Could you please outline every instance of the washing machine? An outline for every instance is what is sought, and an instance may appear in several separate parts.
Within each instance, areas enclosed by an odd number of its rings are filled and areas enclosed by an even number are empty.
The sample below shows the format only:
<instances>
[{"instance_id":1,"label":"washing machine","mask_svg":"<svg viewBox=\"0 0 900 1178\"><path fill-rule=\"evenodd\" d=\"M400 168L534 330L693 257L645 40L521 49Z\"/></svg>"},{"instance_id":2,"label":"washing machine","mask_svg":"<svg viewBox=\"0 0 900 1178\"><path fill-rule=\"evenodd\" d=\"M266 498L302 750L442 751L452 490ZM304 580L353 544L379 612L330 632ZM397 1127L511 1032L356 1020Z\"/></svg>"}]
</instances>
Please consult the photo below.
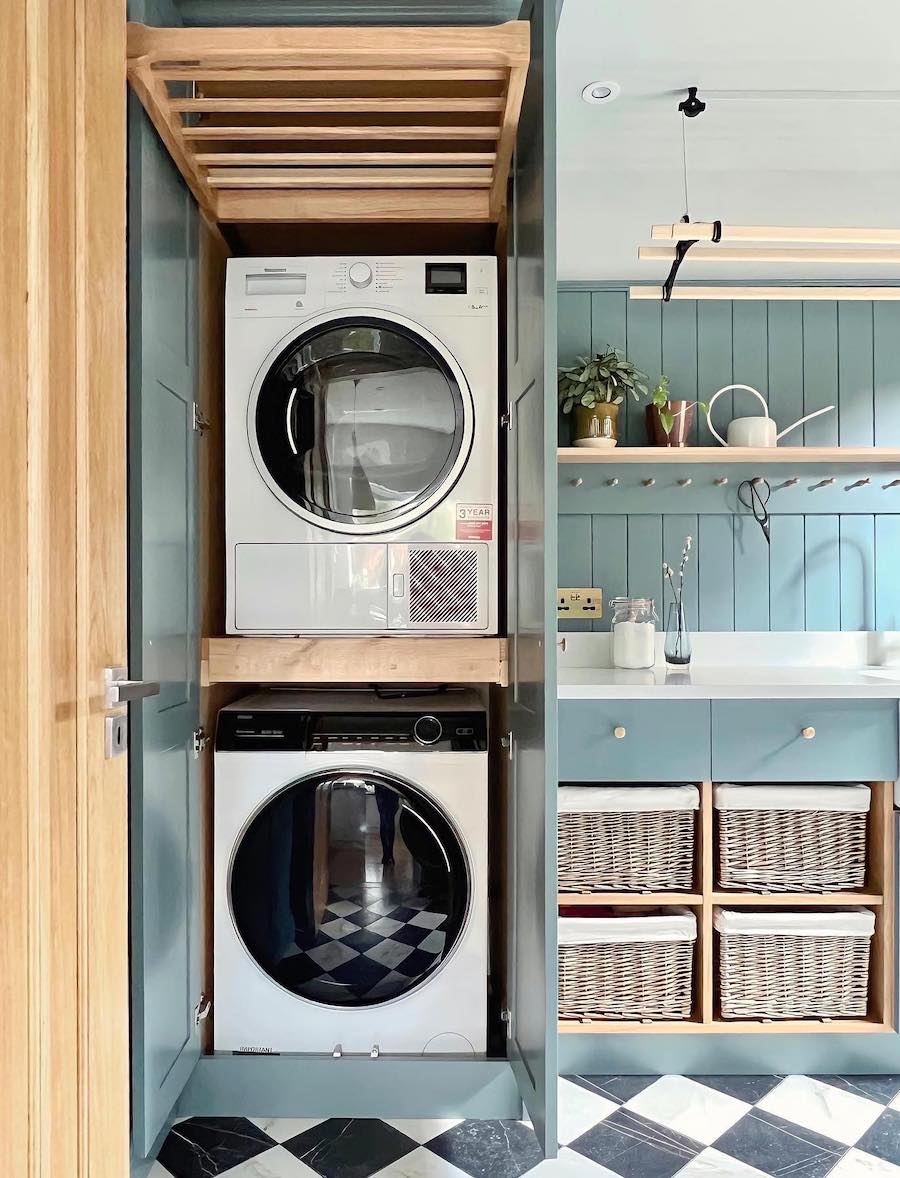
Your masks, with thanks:
<instances>
[{"instance_id":1,"label":"washing machine","mask_svg":"<svg viewBox=\"0 0 900 1178\"><path fill-rule=\"evenodd\" d=\"M215 746L214 941L214 1050L239 1053L422 1054L478 1055L486 1052L487 952L487 717L476 694L462 690L411 698L383 698L374 692L265 692L240 700L219 712Z\"/></svg>"},{"instance_id":2,"label":"washing machine","mask_svg":"<svg viewBox=\"0 0 900 1178\"><path fill-rule=\"evenodd\" d=\"M498 316L495 257L232 258L227 262L226 303L225 431L227 632L234 634L492 634L497 632Z\"/></svg>"}]
</instances>

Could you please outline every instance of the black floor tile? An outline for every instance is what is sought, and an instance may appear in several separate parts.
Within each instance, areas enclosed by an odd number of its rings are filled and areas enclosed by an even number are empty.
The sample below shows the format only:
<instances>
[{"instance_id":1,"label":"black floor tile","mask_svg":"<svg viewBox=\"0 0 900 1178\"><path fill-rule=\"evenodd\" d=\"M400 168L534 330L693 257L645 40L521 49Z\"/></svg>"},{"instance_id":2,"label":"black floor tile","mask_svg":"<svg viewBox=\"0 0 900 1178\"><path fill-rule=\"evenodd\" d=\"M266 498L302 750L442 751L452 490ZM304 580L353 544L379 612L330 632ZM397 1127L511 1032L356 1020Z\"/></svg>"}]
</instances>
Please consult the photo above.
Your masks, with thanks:
<instances>
[{"instance_id":1,"label":"black floor tile","mask_svg":"<svg viewBox=\"0 0 900 1178\"><path fill-rule=\"evenodd\" d=\"M474 1178L519 1178L541 1162L542 1154L533 1131L518 1121L465 1120L426 1144L426 1148Z\"/></svg>"},{"instance_id":2,"label":"black floor tile","mask_svg":"<svg viewBox=\"0 0 900 1178\"><path fill-rule=\"evenodd\" d=\"M846 1146L789 1121L759 1109L753 1109L714 1143L715 1149L755 1167L767 1174L790 1174L792 1178L824 1178L847 1151Z\"/></svg>"},{"instance_id":3,"label":"black floor tile","mask_svg":"<svg viewBox=\"0 0 900 1178\"><path fill-rule=\"evenodd\" d=\"M588 1090L603 1096L617 1104L624 1104L656 1081L659 1076L618 1076L596 1075L579 1076L573 1075L566 1078Z\"/></svg>"},{"instance_id":4,"label":"black floor tile","mask_svg":"<svg viewBox=\"0 0 900 1178\"><path fill-rule=\"evenodd\" d=\"M900 1111L887 1108L858 1142L856 1148L876 1156L896 1165L900 1165Z\"/></svg>"},{"instance_id":5,"label":"black floor tile","mask_svg":"<svg viewBox=\"0 0 900 1178\"><path fill-rule=\"evenodd\" d=\"M900 1075L820 1075L813 1078L845 1090L861 1097L887 1105L900 1093Z\"/></svg>"},{"instance_id":6,"label":"black floor tile","mask_svg":"<svg viewBox=\"0 0 900 1178\"><path fill-rule=\"evenodd\" d=\"M379 1120L343 1119L329 1119L283 1143L283 1147L299 1160L324 1178L367 1178L419 1147L416 1143L398 1130Z\"/></svg>"},{"instance_id":7,"label":"black floor tile","mask_svg":"<svg viewBox=\"0 0 900 1178\"><path fill-rule=\"evenodd\" d=\"M672 1178L704 1148L702 1144L655 1123L625 1108L619 1108L607 1118L570 1144L569 1148L625 1178Z\"/></svg>"},{"instance_id":8,"label":"black floor tile","mask_svg":"<svg viewBox=\"0 0 900 1178\"><path fill-rule=\"evenodd\" d=\"M755 1104L781 1083L784 1077L764 1075L748 1076L718 1075L714 1076L691 1076L694 1080L725 1094L750 1104Z\"/></svg>"},{"instance_id":9,"label":"black floor tile","mask_svg":"<svg viewBox=\"0 0 900 1178\"><path fill-rule=\"evenodd\" d=\"M168 1135L158 1156L160 1163L176 1178L212 1178L272 1148L276 1143L248 1119L213 1117L209 1118L195 1118L176 1124Z\"/></svg>"}]
</instances>

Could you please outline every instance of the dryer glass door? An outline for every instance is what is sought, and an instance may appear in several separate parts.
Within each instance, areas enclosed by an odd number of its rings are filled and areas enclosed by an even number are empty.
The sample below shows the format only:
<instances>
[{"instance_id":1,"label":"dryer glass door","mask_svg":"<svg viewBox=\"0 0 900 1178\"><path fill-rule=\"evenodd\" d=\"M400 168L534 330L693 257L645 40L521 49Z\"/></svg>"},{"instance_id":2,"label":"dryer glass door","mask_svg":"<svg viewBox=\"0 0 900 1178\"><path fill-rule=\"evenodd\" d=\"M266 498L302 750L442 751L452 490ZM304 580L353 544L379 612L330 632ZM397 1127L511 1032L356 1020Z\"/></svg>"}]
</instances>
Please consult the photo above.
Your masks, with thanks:
<instances>
[{"instance_id":1,"label":"dryer glass door","mask_svg":"<svg viewBox=\"0 0 900 1178\"><path fill-rule=\"evenodd\" d=\"M330 1006L368 1007L397 998L430 978L450 955L466 924L471 894L470 867L460 838L441 809L407 783L382 773L354 770L310 776L293 783L267 803L249 823L233 855L229 887L232 916L246 949L268 976L299 997Z\"/></svg>"},{"instance_id":2,"label":"dryer glass door","mask_svg":"<svg viewBox=\"0 0 900 1178\"><path fill-rule=\"evenodd\" d=\"M330 319L303 330L267 363L250 406L249 434L256 461L267 484L286 505L318 525L342 532L371 532L412 521L433 508L449 492L467 458L473 430L471 396L457 364L429 334L411 324L366 315Z\"/></svg>"}]
</instances>

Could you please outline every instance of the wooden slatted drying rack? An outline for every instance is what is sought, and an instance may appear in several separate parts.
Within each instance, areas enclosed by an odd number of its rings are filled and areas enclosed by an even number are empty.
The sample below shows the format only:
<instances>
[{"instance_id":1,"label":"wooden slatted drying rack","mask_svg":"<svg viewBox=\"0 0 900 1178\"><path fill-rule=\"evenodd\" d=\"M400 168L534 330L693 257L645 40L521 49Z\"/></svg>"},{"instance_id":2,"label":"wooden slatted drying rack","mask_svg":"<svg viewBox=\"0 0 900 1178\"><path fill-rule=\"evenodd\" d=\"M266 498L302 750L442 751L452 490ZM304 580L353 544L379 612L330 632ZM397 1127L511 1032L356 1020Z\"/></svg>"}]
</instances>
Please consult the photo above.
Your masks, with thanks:
<instances>
[{"instance_id":1,"label":"wooden slatted drying rack","mask_svg":"<svg viewBox=\"0 0 900 1178\"><path fill-rule=\"evenodd\" d=\"M311 221L497 221L501 217L529 57L529 29L526 21L485 27L161 28L132 23L128 27L128 77L206 218L212 222Z\"/></svg>"}]
</instances>

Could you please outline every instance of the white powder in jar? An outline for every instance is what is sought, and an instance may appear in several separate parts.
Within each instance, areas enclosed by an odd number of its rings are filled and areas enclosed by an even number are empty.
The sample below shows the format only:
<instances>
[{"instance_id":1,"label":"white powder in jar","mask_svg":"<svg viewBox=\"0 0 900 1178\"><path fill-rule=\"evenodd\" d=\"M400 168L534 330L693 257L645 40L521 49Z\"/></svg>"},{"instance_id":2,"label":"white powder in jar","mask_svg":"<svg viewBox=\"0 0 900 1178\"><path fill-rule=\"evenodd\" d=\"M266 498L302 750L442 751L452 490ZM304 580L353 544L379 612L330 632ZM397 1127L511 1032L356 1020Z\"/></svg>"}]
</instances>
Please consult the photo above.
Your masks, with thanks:
<instances>
[{"instance_id":1,"label":"white powder in jar","mask_svg":"<svg viewBox=\"0 0 900 1178\"><path fill-rule=\"evenodd\" d=\"M619 621L613 626L613 661L616 667L624 669L640 669L653 667L655 661L655 650L656 628L652 621L641 622Z\"/></svg>"}]
</instances>

